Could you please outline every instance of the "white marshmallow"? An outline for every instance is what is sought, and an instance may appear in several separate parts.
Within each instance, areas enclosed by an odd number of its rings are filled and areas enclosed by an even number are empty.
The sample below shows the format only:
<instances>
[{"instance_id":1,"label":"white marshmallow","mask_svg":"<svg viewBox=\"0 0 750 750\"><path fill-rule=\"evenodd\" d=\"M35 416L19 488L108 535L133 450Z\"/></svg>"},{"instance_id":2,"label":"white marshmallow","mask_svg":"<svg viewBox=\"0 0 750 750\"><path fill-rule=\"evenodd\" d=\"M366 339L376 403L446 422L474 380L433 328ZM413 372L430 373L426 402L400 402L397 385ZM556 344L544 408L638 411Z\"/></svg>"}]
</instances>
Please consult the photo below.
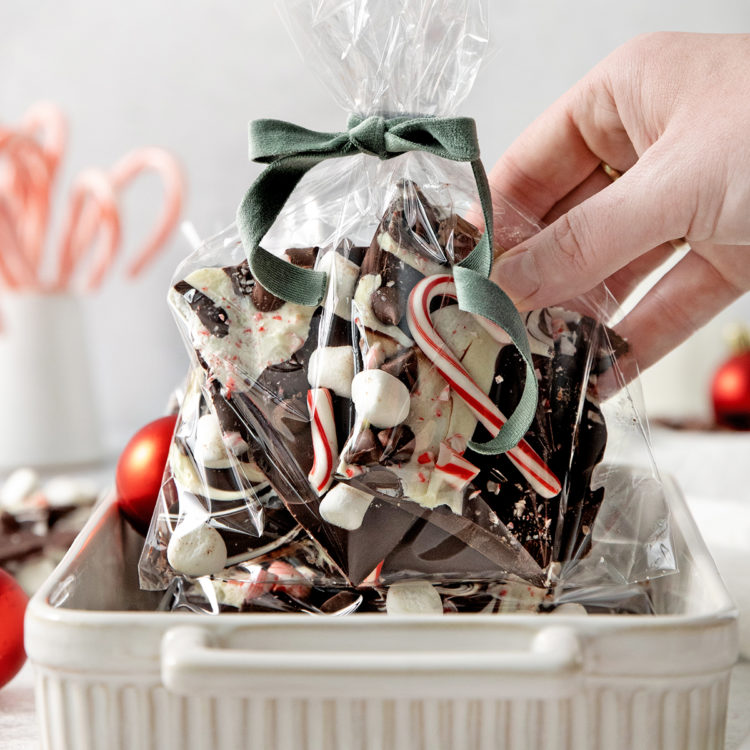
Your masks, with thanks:
<instances>
[{"instance_id":1,"label":"white marshmallow","mask_svg":"<svg viewBox=\"0 0 750 750\"><path fill-rule=\"evenodd\" d=\"M584 606L578 603L572 602L564 603L558 606L553 610L552 614L565 615L574 615L579 616L588 614Z\"/></svg>"},{"instance_id":2,"label":"white marshmallow","mask_svg":"<svg viewBox=\"0 0 750 750\"><path fill-rule=\"evenodd\" d=\"M213 413L209 412L199 418L196 427L196 440L193 452L195 458L200 464L209 465L227 459L227 453L223 441L219 421Z\"/></svg>"},{"instance_id":3,"label":"white marshmallow","mask_svg":"<svg viewBox=\"0 0 750 750\"><path fill-rule=\"evenodd\" d=\"M352 381L354 377L354 364L353 351L350 346L338 346L336 347L321 347L315 350L310 357L308 368L308 378L310 385L314 388L327 388L338 395L347 398L352 398Z\"/></svg>"},{"instance_id":4,"label":"white marshmallow","mask_svg":"<svg viewBox=\"0 0 750 750\"><path fill-rule=\"evenodd\" d=\"M24 502L40 489L40 479L37 473L33 469L27 468L19 468L8 476L0 491L0 507L10 512L23 508Z\"/></svg>"},{"instance_id":5,"label":"white marshmallow","mask_svg":"<svg viewBox=\"0 0 750 750\"><path fill-rule=\"evenodd\" d=\"M352 399L355 405L358 416L373 426L381 428L393 427L403 422L409 416L410 402L410 396L409 391L405 384L397 378L382 370L374 369L360 371L354 378L351 384Z\"/></svg>"},{"instance_id":6,"label":"white marshmallow","mask_svg":"<svg viewBox=\"0 0 750 750\"><path fill-rule=\"evenodd\" d=\"M370 494L351 486L338 482L323 498L319 507L320 516L327 522L335 526L351 531L359 528L373 498Z\"/></svg>"},{"instance_id":7,"label":"white marshmallow","mask_svg":"<svg viewBox=\"0 0 750 750\"><path fill-rule=\"evenodd\" d=\"M443 607L440 595L434 587L427 581L413 581L393 584L388 589L386 600L386 614L393 615L443 614Z\"/></svg>"},{"instance_id":8,"label":"white marshmallow","mask_svg":"<svg viewBox=\"0 0 750 750\"><path fill-rule=\"evenodd\" d=\"M48 503L52 507L83 505L92 505L96 499L99 492L95 482L81 478L60 475L49 480L45 485L43 491Z\"/></svg>"},{"instance_id":9,"label":"white marshmallow","mask_svg":"<svg viewBox=\"0 0 750 750\"><path fill-rule=\"evenodd\" d=\"M227 550L223 539L217 530L205 524L195 525L188 523L177 526L169 542L167 550L167 559L172 568L178 572L189 576L196 577L218 573L226 566L227 558Z\"/></svg>"}]
</instances>

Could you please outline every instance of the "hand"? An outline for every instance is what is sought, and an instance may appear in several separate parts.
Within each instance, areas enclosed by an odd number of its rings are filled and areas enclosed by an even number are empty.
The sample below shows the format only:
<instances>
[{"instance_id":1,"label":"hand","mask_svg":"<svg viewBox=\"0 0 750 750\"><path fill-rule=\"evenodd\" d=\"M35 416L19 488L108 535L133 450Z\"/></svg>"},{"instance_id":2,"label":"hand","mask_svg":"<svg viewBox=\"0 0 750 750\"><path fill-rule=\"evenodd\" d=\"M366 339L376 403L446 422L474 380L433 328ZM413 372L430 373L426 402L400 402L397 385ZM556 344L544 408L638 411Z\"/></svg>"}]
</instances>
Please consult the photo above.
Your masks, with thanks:
<instances>
[{"instance_id":1,"label":"hand","mask_svg":"<svg viewBox=\"0 0 750 750\"><path fill-rule=\"evenodd\" d=\"M491 275L523 310L554 304L588 292L603 280L619 301L675 251L669 241L685 237L693 248L666 273L616 328L628 340L639 367L646 368L750 288L750 123L750 35L717 35L658 33L636 38L611 54L541 116L513 144L489 173L494 202L500 206L504 198L549 226L501 256ZM602 161L624 174L613 182L601 168Z\"/></svg>"}]
</instances>

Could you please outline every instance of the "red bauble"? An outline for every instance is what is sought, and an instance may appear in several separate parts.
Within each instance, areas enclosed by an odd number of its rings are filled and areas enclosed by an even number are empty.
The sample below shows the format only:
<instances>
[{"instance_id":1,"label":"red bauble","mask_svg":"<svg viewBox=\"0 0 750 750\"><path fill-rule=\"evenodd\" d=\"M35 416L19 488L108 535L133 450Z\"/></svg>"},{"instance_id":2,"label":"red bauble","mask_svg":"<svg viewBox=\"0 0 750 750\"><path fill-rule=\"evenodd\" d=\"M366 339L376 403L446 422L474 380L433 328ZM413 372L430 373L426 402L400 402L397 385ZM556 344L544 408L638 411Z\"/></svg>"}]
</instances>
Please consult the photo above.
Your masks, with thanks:
<instances>
[{"instance_id":1,"label":"red bauble","mask_svg":"<svg viewBox=\"0 0 750 750\"><path fill-rule=\"evenodd\" d=\"M120 511L133 527L143 535L147 533L161 486L165 467L177 417L172 415L155 420L146 425L134 435L123 451L118 462L116 474L116 485Z\"/></svg>"},{"instance_id":2,"label":"red bauble","mask_svg":"<svg viewBox=\"0 0 750 750\"><path fill-rule=\"evenodd\" d=\"M743 430L750 430L750 350L735 354L721 366L714 375L711 387L712 402L717 423L728 428Z\"/></svg>"},{"instance_id":3,"label":"red bauble","mask_svg":"<svg viewBox=\"0 0 750 750\"><path fill-rule=\"evenodd\" d=\"M24 648L24 616L28 599L24 591L11 575L0 568L0 687L6 684L16 675L23 665L26 659Z\"/></svg>"}]
</instances>

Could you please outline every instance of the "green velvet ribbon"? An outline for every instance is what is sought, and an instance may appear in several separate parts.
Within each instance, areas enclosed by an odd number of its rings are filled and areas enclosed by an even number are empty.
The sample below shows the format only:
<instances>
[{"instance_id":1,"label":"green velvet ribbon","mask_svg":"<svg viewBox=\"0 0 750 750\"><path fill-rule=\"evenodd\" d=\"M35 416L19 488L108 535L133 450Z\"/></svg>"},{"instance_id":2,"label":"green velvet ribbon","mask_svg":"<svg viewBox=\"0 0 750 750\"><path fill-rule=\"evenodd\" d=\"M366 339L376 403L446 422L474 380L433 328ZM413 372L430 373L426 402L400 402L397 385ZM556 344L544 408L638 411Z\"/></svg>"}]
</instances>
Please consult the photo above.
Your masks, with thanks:
<instances>
[{"instance_id":1,"label":"green velvet ribbon","mask_svg":"<svg viewBox=\"0 0 750 750\"><path fill-rule=\"evenodd\" d=\"M351 115L345 132L328 133L309 130L284 121L266 119L250 122L249 153L251 160L268 165L248 190L238 209L236 220L252 274L264 288L276 296L293 303L309 306L321 305L329 281L325 273L295 266L262 248L260 244L302 177L313 167L325 160L363 153L383 159L389 159L411 151L424 151L456 162L470 162L478 189L486 229L475 248L465 259L453 267L459 308L484 317L504 329L524 359L526 367L525 385L519 403L496 437L484 443L469 442L472 450L484 454L498 454L513 448L523 437L535 415L538 396L538 388L525 327L516 308L504 292L488 278L492 262L493 220L491 194L485 171L480 159L475 123L470 117L360 117Z\"/></svg>"}]
</instances>

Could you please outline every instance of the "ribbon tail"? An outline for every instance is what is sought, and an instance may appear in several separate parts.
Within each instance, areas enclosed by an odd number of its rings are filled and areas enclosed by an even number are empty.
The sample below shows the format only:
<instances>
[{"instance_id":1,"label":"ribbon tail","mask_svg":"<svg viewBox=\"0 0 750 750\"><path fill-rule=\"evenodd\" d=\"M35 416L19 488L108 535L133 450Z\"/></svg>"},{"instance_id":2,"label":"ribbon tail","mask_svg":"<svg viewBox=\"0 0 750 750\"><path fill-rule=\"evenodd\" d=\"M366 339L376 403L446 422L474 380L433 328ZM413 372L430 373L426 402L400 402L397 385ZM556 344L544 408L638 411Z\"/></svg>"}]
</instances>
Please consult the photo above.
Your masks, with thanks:
<instances>
[{"instance_id":1,"label":"ribbon tail","mask_svg":"<svg viewBox=\"0 0 750 750\"><path fill-rule=\"evenodd\" d=\"M319 155L296 155L277 160L268 166L249 188L237 210L236 221L241 239L246 251L251 272L254 278L272 294L289 302L309 306L317 306L322 300L326 290L327 278L325 273L297 267L262 248L259 243L270 229L292 192L306 172L326 157Z\"/></svg>"},{"instance_id":2,"label":"ribbon tail","mask_svg":"<svg viewBox=\"0 0 750 750\"><path fill-rule=\"evenodd\" d=\"M471 269L455 265L454 273L459 309L481 316L504 329L523 358L526 366L526 374L522 396L517 406L500 430L496 437L484 443L469 442L469 446L476 452L485 455L491 455L508 451L514 447L521 441L528 430L535 416L538 397L538 386L525 327L520 315L510 299L496 284L481 274Z\"/></svg>"},{"instance_id":3,"label":"ribbon tail","mask_svg":"<svg viewBox=\"0 0 750 750\"><path fill-rule=\"evenodd\" d=\"M270 163L280 159L304 153L318 155L340 151L348 141L347 133L322 132L310 130L286 121L270 119L260 119L249 122L249 160L263 163Z\"/></svg>"},{"instance_id":4,"label":"ribbon tail","mask_svg":"<svg viewBox=\"0 0 750 750\"><path fill-rule=\"evenodd\" d=\"M493 250L494 222L491 191L485 170L480 158L471 161L472 169L476 184L485 225L485 231L474 249L458 266L475 271L485 277L489 276L493 260Z\"/></svg>"}]
</instances>

